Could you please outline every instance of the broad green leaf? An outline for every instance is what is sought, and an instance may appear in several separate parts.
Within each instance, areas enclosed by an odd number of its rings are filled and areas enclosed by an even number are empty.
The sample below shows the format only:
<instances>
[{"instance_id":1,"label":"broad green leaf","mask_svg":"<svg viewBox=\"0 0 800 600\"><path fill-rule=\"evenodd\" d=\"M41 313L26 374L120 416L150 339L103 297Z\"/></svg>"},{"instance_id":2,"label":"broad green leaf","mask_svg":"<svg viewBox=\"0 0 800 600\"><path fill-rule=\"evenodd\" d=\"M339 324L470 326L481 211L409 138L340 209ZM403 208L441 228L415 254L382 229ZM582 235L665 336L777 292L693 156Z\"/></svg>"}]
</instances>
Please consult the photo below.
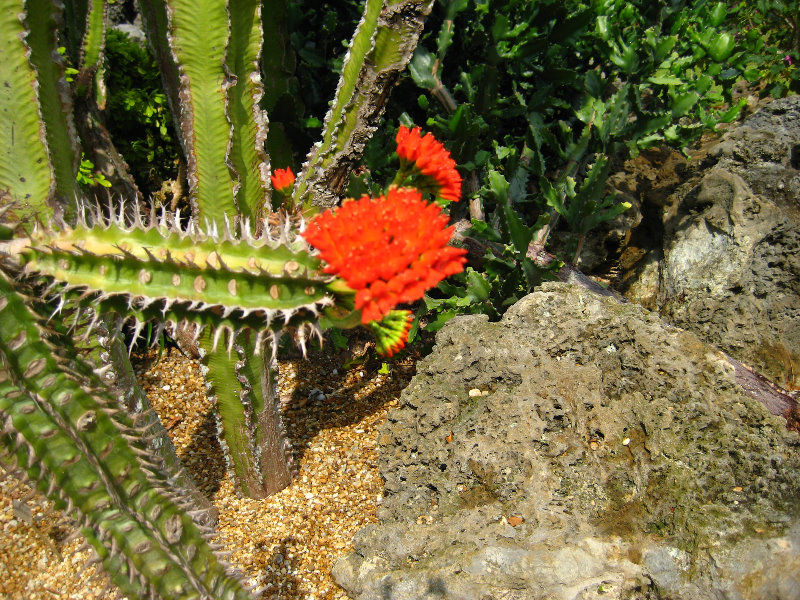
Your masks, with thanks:
<instances>
[{"instance_id":1,"label":"broad green leaf","mask_svg":"<svg viewBox=\"0 0 800 600\"><path fill-rule=\"evenodd\" d=\"M720 122L725 123L729 123L735 119L739 114L743 108L745 108L747 104L746 99L742 98L737 104L731 107L720 115L718 117Z\"/></svg>"},{"instance_id":2,"label":"broad green leaf","mask_svg":"<svg viewBox=\"0 0 800 600\"><path fill-rule=\"evenodd\" d=\"M507 202L503 207L503 216L502 220L507 228L508 234L517 253L524 256L532 239L533 234L533 230L524 224L514 208Z\"/></svg>"},{"instance_id":3,"label":"broad green leaf","mask_svg":"<svg viewBox=\"0 0 800 600\"><path fill-rule=\"evenodd\" d=\"M436 57L424 48L418 45L409 66L409 72L417 85L425 89L434 89L437 85L437 80L433 73L433 68L436 61Z\"/></svg>"},{"instance_id":4,"label":"broad green leaf","mask_svg":"<svg viewBox=\"0 0 800 600\"><path fill-rule=\"evenodd\" d=\"M491 290L491 286L483 274L476 271L470 267L466 268L467 288L467 293L473 300L482 301L488 300Z\"/></svg>"},{"instance_id":5,"label":"broad green leaf","mask_svg":"<svg viewBox=\"0 0 800 600\"><path fill-rule=\"evenodd\" d=\"M626 74L630 75L636 72L639 66L639 59L636 47L633 45L627 45L623 42L620 48L616 49L609 57L612 62L617 66Z\"/></svg>"},{"instance_id":6,"label":"broad green leaf","mask_svg":"<svg viewBox=\"0 0 800 600\"><path fill-rule=\"evenodd\" d=\"M502 242L502 235L484 221L480 221L476 219L472 219L471 222L473 230L479 235L486 238L488 241L497 242Z\"/></svg>"},{"instance_id":7,"label":"broad green leaf","mask_svg":"<svg viewBox=\"0 0 800 600\"><path fill-rule=\"evenodd\" d=\"M647 78L647 82L658 85L681 85L685 82L680 78L669 75L654 75Z\"/></svg>"},{"instance_id":8,"label":"broad green leaf","mask_svg":"<svg viewBox=\"0 0 800 600\"><path fill-rule=\"evenodd\" d=\"M721 25L727 16L727 10L724 2L717 2L713 7L710 12L709 17L709 24L713 27L717 27Z\"/></svg>"},{"instance_id":9,"label":"broad green leaf","mask_svg":"<svg viewBox=\"0 0 800 600\"><path fill-rule=\"evenodd\" d=\"M539 184L540 190L547 205L553 209L559 214L563 216L567 214L567 211L560 194L546 178L540 178Z\"/></svg>"},{"instance_id":10,"label":"broad green leaf","mask_svg":"<svg viewBox=\"0 0 800 600\"><path fill-rule=\"evenodd\" d=\"M606 83L601 76L599 71L595 69L591 69L586 72L584 86L588 94L596 98L601 98L606 88Z\"/></svg>"},{"instance_id":11,"label":"broad green leaf","mask_svg":"<svg viewBox=\"0 0 800 600\"><path fill-rule=\"evenodd\" d=\"M498 204L505 204L508 200L509 183L501 173L495 170L491 170L488 174L489 186L492 193L495 199Z\"/></svg>"},{"instance_id":12,"label":"broad green leaf","mask_svg":"<svg viewBox=\"0 0 800 600\"><path fill-rule=\"evenodd\" d=\"M720 63L726 61L731 55L736 45L735 40L731 34L727 32L723 32L714 38L714 40L709 44L708 49L709 54L713 60Z\"/></svg>"},{"instance_id":13,"label":"broad green leaf","mask_svg":"<svg viewBox=\"0 0 800 600\"><path fill-rule=\"evenodd\" d=\"M653 48L654 63L660 64L672 51L678 40L678 36L667 36L669 37L660 38Z\"/></svg>"},{"instance_id":14,"label":"broad green leaf","mask_svg":"<svg viewBox=\"0 0 800 600\"><path fill-rule=\"evenodd\" d=\"M587 217L584 223L584 234L603 222L611 220L615 218L626 211L631 208L631 204L626 202L620 202L622 203L614 204L605 210L595 210L589 215Z\"/></svg>"}]
</instances>

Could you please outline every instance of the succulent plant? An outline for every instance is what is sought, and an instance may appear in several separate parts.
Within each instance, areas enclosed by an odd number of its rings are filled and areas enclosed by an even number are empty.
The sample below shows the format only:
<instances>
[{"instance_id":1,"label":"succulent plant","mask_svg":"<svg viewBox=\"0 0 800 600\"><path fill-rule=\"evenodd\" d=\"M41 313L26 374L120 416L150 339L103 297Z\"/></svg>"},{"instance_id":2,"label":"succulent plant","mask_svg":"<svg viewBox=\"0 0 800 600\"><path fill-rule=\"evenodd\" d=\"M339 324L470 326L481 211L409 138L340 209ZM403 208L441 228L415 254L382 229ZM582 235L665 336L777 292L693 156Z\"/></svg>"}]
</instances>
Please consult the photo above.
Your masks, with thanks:
<instances>
[{"instance_id":1,"label":"succulent plant","mask_svg":"<svg viewBox=\"0 0 800 600\"><path fill-rule=\"evenodd\" d=\"M400 130L402 170L384 196L356 200L314 216L339 202L347 180L379 118L394 79L408 63L431 3L426 0L367 0L343 65L339 84L321 135L295 181L289 172L271 173L266 147L267 115L258 105L264 89L261 79L262 14L282 2L195 0L140 0L149 41L156 55L188 165L191 211L170 213L156 207L144 208L135 196L102 202L85 199L75 181L80 156L72 106L98 90L96 79L102 57L104 2L37 0L0 0L0 137L0 438L10 461L60 508L74 509L82 531L117 585L131 596L173 598L241 598L249 594L214 555L206 540L210 507L183 470L165 433L133 376L121 333L128 322L135 337L148 322L173 331L181 324L193 324L231 478L239 494L262 498L289 484L295 470L279 411L275 385L277 340L288 332L301 347L328 327L366 326L376 334L379 350L389 355L403 346L410 324L410 311L395 310L395 304L420 298L424 290L463 267L463 251L447 246L452 231L438 205L422 199L430 193L441 202L456 200L461 180L444 148L422 144L419 131ZM64 14L69 24L84 23L78 74L70 87L57 47ZM271 174L293 210L270 213ZM423 159L433 151L435 170Z\"/></svg>"}]
</instances>

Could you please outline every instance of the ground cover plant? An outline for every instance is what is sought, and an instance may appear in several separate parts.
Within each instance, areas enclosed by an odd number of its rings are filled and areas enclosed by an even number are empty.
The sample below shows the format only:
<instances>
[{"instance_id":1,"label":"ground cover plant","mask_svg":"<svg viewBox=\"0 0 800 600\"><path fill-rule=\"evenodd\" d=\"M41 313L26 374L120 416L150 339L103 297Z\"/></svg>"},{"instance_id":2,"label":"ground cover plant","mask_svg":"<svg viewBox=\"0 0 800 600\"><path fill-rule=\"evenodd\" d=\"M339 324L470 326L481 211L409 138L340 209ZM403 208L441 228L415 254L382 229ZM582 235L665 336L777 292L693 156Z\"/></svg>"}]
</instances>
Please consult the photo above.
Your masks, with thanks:
<instances>
[{"instance_id":1,"label":"ground cover plant","mask_svg":"<svg viewBox=\"0 0 800 600\"><path fill-rule=\"evenodd\" d=\"M684 148L706 130L736 118L746 104L732 95L735 81L764 82L762 92L779 96L797 89L797 24L778 34L780 19L797 19L788 3L716 3L576 2L371 0L324 5L308 2L141 0L140 6L153 61L106 28L104 2L9 0L0 4L0 105L2 221L0 228L0 434L8 459L59 507L73 510L115 584L132 597L249 597L206 543L208 501L194 489L134 377L125 344L153 323L156 330L187 328L201 351L207 387L216 405L221 442L238 493L262 498L289 484L295 470L275 396L275 347L286 333L302 347L328 330L367 326L384 356L398 352L419 322L432 331L459 312L484 312L496 318L559 264L540 260L553 227L566 227L575 237L565 259L577 260L590 230L626 210L607 186L608 173L627 156L659 143ZM157 206L142 196L149 166L163 176L177 175L175 160L184 164L188 186L185 205ZM465 250L447 245L453 232L447 217L470 225L461 234L481 250L464 270ZM102 121L107 110L128 114L111 134ZM412 325L411 304L433 287L420 305ZM311 40L309 21L326 35ZM342 32L352 25L356 30L341 47Z\"/></svg>"},{"instance_id":2,"label":"ground cover plant","mask_svg":"<svg viewBox=\"0 0 800 600\"><path fill-rule=\"evenodd\" d=\"M628 207L615 198L607 179L629 157L648 148L665 144L686 151L702 134L739 117L746 108L746 99L736 91L748 87L762 94L779 96L800 91L796 37L797 6L789 3L692 2L550 1L437 2L388 116L400 122L424 125L449 146L465 173L465 200L453 214L473 227L465 232L481 260L428 296L420 314L433 330L455 314L481 311L496 318L552 270L554 263L541 257L554 228L570 235L558 258L577 263L588 232L623 213ZM383 152L366 152L379 170Z\"/></svg>"}]
</instances>

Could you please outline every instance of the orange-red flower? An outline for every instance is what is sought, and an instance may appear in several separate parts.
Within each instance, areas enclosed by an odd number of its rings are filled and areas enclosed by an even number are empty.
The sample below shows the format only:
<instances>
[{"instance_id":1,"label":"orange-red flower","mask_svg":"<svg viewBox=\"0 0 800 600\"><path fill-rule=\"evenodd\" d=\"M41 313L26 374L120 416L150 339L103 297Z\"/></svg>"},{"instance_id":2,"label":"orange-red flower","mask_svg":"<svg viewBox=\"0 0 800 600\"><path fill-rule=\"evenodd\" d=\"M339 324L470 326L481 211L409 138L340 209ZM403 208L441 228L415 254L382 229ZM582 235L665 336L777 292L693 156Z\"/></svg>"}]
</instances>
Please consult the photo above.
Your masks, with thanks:
<instances>
[{"instance_id":1,"label":"orange-red flower","mask_svg":"<svg viewBox=\"0 0 800 600\"><path fill-rule=\"evenodd\" d=\"M303 235L308 242L319 250L321 259L326 262L324 272L339 275L355 293L355 308L362 311L362 324L381 320L395 305L420 299L426 291L448 276L463 271L466 250L448 246L454 228L447 226L448 218L437 205L424 203L420 192L414 189L391 187L386 197L372 198L365 196L358 200L347 200L339 208L318 214L310 223Z\"/></svg>"},{"instance_id":2,"label":"orange-red flower","mask_svg":"<svg viewBox=\"0 0 800 600\"><path fill-rule=\"evenodd\" d=\"M420 128L409 129L402 125L398 131L396 138L397 146L397 153L401 161L401 170L405 167L412 165L424 176L433 180L435 195L443 199L451 201L459 201L461 194L462 178L455 168L456 164L442 144L429 133L422 136Z\"/></svg>"},{"instance_id":3,"label":"orange-red flower","mask_svg":"<svg viewBox=\"0 0 800 600\"><path fill-rule=\"evenodd\" d=\"M271 180L273 188L284 194L290 193L295 181L295 175L289 167L284 169L276 169L271 176Z\"/></svg>"}]
</instances>

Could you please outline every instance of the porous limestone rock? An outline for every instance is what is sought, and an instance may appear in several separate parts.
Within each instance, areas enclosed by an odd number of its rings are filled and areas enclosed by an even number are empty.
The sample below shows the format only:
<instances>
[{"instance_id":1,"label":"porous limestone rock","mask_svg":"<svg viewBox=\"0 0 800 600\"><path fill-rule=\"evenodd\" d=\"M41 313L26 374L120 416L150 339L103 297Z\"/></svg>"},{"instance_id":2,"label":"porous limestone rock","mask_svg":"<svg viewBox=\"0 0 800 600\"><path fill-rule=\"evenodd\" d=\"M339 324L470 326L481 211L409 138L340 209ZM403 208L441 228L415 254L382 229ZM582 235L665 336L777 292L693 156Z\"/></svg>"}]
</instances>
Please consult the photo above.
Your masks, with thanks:
<instances>
[{"instance_id":1,"label":"porous limestone rock","mask_svg":"<svg viewBox=\"0 0 800 600\"><path fill-rule=\"evenodd\" d=\"M698 164L699 174L680 186L660 210L662 243L637 264L634 276L625 276L625 296L657 309L667 321L697 333L702 339L722 349L791 391L800 388L800 97L796 96L771 102L729 132Z\"/></svg>"},{"instance_id":2,"label":"porous limestone rock","mask_svg":"<svg viewBox=\"0 0 800 600\"><path fill-rule=\"evenodd\" d=\"M568 285L549 283L512 306L500 322L489 323L483 315L455 317L439 332L434 352L418 364L418 372L378 437L385 492L378 523L362 529L354 538L355 551L337 562L333 575L354 599L418 600L561 599L797 599L800 592L800 437L785 430L785 422L742 393L724 356L691 333L665 325L654 313Z\"/></svg>"}]
</instances>

